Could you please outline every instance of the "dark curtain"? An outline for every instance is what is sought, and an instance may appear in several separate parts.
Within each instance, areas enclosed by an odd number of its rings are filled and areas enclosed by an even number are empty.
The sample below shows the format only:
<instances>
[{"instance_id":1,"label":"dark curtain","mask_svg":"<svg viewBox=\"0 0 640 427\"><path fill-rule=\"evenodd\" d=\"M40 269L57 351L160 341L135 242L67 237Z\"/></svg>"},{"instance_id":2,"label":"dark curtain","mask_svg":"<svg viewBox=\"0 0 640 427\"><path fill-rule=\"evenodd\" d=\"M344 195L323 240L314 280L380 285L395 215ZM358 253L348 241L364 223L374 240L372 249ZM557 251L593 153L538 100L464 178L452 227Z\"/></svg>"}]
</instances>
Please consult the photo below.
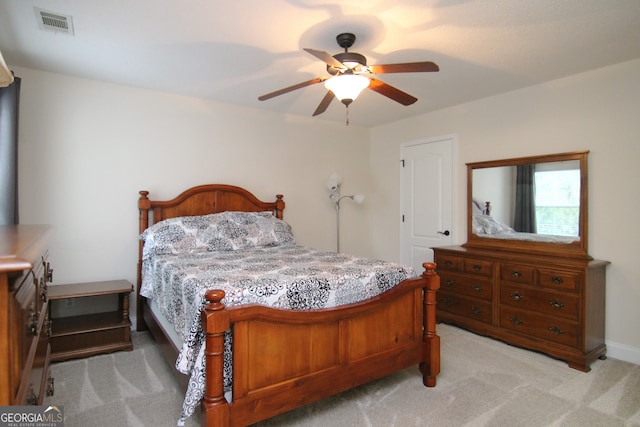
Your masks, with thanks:
<instances>
[{"instance_id":1,"label":"dark curtain","mask_svg":"<svg viewBox=\"0 0 640 427\"><path fill-rule=\"evenodd\" d=\"M18 120L19 112L20 78L14 77L14 82L10 85L0 89L0 225L19 224L18 209L18 177L17 173L18 161Z\"/></svg>"},{"instance_id":2,"label":"dark curtain","mask_svg":"<svg viewBox=\"0 0 640 427\"><path fill-rule=\"evenodd\" d=\"M516 198L515 211L514 230L521 232L536 233L535 197L534 177L535 175L535 165L523 165L517 167L516 188Z\"/></svg>"}]
</instances>

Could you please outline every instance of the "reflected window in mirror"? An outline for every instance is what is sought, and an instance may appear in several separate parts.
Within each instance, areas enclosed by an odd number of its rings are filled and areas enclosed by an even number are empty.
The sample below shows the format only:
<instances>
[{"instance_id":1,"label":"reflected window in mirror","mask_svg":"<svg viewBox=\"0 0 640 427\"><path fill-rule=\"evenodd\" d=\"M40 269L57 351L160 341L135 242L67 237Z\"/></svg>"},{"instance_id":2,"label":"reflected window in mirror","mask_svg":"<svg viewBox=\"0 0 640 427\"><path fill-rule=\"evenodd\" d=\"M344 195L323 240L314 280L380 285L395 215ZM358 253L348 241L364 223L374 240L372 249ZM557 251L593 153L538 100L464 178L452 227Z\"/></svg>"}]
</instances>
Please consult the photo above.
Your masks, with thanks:
<instances>
[{"instance_id":1,"label":"reflected window in mirror","mask_svg":"<svg viewBox=\"0 0 640 427\"><path fill-rule=\"evenodd\" d=\"M536 232L540 234L568 236L579 236L580 190L580 175L579 162L569 162L546 163L537 165L534 175L535 193L535 204ZM572 166L565 163L572 163Z\"/></svg>"}]
</instances>

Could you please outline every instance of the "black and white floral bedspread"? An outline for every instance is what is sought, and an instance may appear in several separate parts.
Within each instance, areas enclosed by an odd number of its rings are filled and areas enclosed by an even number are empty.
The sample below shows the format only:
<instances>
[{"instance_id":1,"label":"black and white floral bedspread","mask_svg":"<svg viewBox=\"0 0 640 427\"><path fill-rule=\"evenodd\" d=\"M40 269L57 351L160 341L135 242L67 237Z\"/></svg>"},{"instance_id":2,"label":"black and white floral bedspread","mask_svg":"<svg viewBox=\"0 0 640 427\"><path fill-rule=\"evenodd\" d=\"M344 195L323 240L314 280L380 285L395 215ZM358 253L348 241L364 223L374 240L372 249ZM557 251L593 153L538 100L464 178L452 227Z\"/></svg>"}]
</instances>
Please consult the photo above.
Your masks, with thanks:
<instances>
[{"instance_id":1,"label":"black and white floral bedspread","mask_svg":"<svg viewBox=\"0 0 640 427\"><path fill-rule=\"evenodd\" d=\"M164 315L174 326L184 343L175 366L181 372L191 376L183 408L183 420L191 415L204 395L204 354L203 333L200 322L200 313L205 303L204 296L208 289L222 289L227 294L223 302L228 306L251 303L255 303L277 308L306 310L337 306L364 300L384 292L408 277L415 277L415 272L409 267L399 264L312 249L294 245L261 247L228 251L154 255L143 261L142 295L155 300ZM230 357L226 357L225 378L228 386L231 372Z\"/></svg>"}]
</instances>

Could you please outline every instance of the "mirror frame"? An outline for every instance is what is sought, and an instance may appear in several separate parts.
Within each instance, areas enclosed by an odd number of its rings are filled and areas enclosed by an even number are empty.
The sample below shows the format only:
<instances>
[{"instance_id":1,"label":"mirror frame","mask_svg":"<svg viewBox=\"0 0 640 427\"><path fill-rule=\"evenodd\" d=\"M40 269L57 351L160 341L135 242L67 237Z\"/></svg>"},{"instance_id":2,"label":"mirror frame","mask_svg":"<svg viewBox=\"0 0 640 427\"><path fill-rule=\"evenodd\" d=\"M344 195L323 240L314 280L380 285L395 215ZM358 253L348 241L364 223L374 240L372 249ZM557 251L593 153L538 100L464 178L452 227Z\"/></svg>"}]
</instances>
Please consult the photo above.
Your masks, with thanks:
<instances>
[{"instance_id":1,"label":"mirror frame","mask_svg":"<svg viewBox=\"0 0 640 427\"><path fill-rule=\"evenodd\" d=\"M463 246L468 247L503 250L543 254L555 256L592 259L588 254L588 151L573 152L515 158L471 163L467 163L467 241ZM476 169L563 161L578 160L580 164L580 196L579 229L580 240L572 243L537 242L517 240L494 239L487 237L480 237L472 232L472 223L473 173Z\"/></svg>"}]
</instances>

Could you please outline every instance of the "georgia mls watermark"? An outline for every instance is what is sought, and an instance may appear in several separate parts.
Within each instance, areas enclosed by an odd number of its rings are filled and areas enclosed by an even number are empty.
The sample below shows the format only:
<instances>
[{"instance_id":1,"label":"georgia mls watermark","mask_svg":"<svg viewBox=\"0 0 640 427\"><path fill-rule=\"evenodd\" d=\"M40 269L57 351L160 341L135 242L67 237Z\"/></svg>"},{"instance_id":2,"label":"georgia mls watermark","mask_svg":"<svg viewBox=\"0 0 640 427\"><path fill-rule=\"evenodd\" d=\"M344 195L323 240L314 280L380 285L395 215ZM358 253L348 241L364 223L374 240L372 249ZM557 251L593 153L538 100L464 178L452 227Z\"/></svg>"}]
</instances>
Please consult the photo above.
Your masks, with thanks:
<instances>
[{"instance_id":1,"label":"georgia mls watermark","mask_svg":"<svg viewBox=\"0 0 640 427\"><path fill-rule=\"evenodd\" d=\"M64 427L63 406L0 406L0 427Z\"/></svg>"}]
</instances>

